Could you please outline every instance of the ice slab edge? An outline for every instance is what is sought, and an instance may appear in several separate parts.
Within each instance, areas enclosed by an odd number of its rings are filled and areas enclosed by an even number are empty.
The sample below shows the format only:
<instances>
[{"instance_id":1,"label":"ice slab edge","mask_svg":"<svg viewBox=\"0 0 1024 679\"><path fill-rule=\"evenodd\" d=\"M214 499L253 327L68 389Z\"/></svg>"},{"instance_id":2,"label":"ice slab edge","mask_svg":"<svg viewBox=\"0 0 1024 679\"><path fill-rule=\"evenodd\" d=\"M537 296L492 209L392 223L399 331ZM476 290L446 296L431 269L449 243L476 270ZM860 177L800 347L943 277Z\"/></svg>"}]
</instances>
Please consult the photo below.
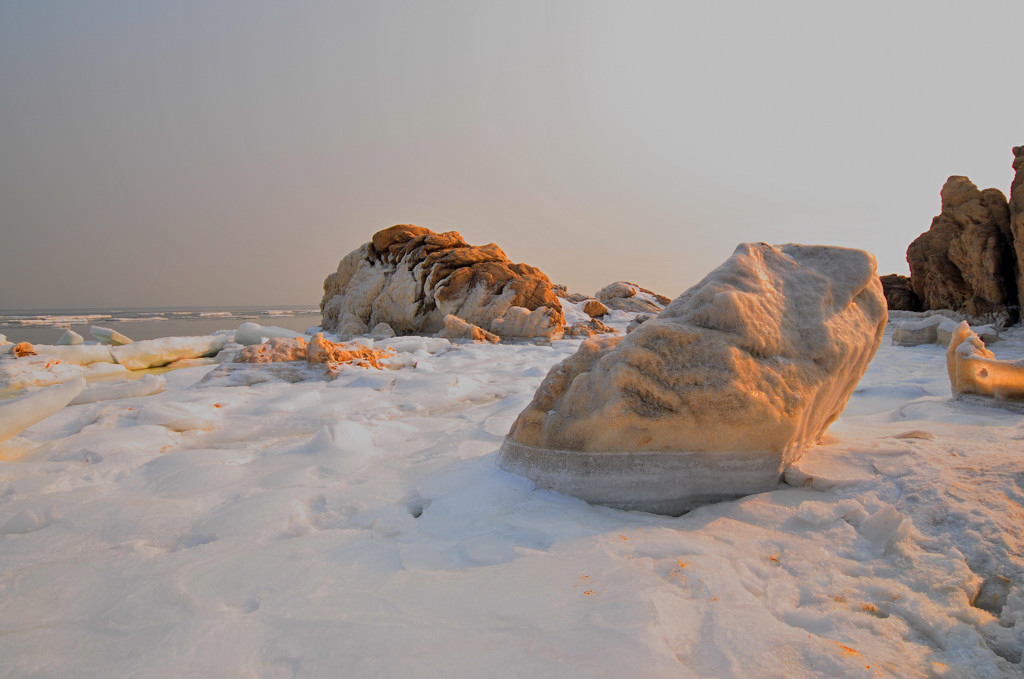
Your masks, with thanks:
<instances>
[{"instance_id":1,"label":"ice slab edge","mask_svg":"<svg viewBox=\"0 0 1024 679\"><path fill-rule=\"evenodd\" d=\"M728 500L773 489L780 484L785 465L781 453L681 451L665 452L588 452L539 448L523 444L506 437L499 452L498 468L531 480L541 488L558 491L592 503L623 509L677 516L701 505Z\"/></svg>"}]
</instances>

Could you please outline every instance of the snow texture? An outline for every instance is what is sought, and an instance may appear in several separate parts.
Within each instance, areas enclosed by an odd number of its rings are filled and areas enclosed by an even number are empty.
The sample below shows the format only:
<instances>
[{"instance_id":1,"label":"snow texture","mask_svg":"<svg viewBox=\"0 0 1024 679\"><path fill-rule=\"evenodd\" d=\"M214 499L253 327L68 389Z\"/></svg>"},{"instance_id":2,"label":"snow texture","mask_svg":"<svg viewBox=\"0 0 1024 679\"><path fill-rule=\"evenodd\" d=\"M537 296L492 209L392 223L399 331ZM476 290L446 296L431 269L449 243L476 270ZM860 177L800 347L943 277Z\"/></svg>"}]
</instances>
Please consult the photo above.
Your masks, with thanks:
<instances>
[{"instance_id":1,"label":"snow texture","mask_svg":"<svg viewBox=\"0 0 1024 679\"><path fill-rule=\"evenodd\" d=\"M207 364L165 372L165 391L152 395L66 407L1 444L0 489L0 675L12 677L472 677L517 678L877 677L1005 679L1024 675L1024 539L1019 528L1024 511L1024 424L1017 413L950 399L944 350L934 345L900 347L884 342L826 439L786 470L787 486L672 517L609 509L546 490L495 466L500 441L551 367L578 351L580 340L535 344L453 344L437 338L404 337L393 340L410 364L393 372L344 367L333 382L312 370L297 383L274 378L239 387L205 377L230 367L251 378L297 364ZM999 353L1008 360L1024 359L1024 327L1004 331Z\"/></svg>"}]
</instances>

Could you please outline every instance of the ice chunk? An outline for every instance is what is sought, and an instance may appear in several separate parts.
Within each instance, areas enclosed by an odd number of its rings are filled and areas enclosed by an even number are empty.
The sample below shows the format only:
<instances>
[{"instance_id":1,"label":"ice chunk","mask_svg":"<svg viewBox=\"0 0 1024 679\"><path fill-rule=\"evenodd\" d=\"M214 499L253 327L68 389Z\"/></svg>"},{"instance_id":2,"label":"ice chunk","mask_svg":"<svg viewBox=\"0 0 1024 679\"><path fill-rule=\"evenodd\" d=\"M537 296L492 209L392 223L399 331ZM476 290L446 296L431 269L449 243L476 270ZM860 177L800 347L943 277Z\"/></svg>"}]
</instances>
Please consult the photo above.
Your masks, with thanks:
<instances>
[{"instance_id":1,"label":"ice chunk","mask_svg":"<svg viewBox=\"0 0 1024 679\"><path fill-rule=\"evenodd\" d=\"M85 365L93 363L114 363L111 353L111 346L104 344L73 344L71 345L34 345L35 353L41 356L53 357L63 361Z\"/></svg>"},{"instance_id":2,"label":"ice chunk","mask_svg":"<svg viewBox=\"0 0 1024 679\"><path fill-rule=\"evenodd\" d=\"M69 405L75 405L110 400L150 395L162 391L166 382L163 376L148 374L139 379L121 381L113 383L97 383L89 385L71 401Z\"/></svg>"},{"instance_id":3,"label":"ice chunk","mask_svg":"<svg viewBox=\"0 0 1024 679\"><path fill-rule=\"evenodd\" d=\"M418 351L423 351L432 354L437 354L442 353L452 348L452 344L447 339L441 338L413 336L399 336L380 341L374 346L389 347L399 353L414 353Z\"/></svg>"},{"instance_id":4,"label":"ice chunk","mask_svg":"<svg viewBox=\"0 0 1024 679\"><path fill-rule=\"evenodd\" d=\"M272 338L283 338L290 339L298 337L303 337L303 333L285 328L274 326L265 326L250 322L245 322L240 325L234 334L234 341L239 344L246 346L251 345L261 344Z\"/></svg>"},{"instance_id":5,"label":"ice chunk","mask_svg":"<svg viewBox=\"0 0 1024 679\"><path fill-rule=\"evenodd\" d=\"M862 251L838 247L786 245L778 248L763 244L742 244L728 261L670 304L657 318L646 322L624 337L585 341L576 354L553 368L515 423L502 448L501 465L539 483L592 501L627 508L678 513L709 498L757 492L775 486L784 470L837 419L880 344L887 319L886 305L872 255ZM636 454L635 477L629 462L631 452Z\"/></svg>"},{"instance_id":6,"label":"ice chunk","mask_svg":"<svg viewBox=\"0 0 1024 679\"><path fill-rule=\"evenodd\" d=\"M86 385L85 379L80 377L58 385L44 388L38 391L30 393L8 402L0 403L0 441L8 439L64 408L72 400L83 391Z\"/></svg>"},{"instance_id":7,"label":"ice chunk","mask_svg":"<svg viewBox=\"0 0 1024 679\"><path fill-rule=\"evenodd\" d=\"M952 392L955 398L966 394L987 397L998 400L1024 403L1024 359L1009 361L997 360L978 335L973 331L965 320L957 326L948 347L946 356L948 373Z\"/></svg>"},{"instance_id":8,"label":"ice chunk","mask_svg":"<svg viewBox=\"0 0 1024 679\"><path fill-rule=\"evenodd\" d=\"M122 345L132 343L131 339L117 331L112 329L93 325L90 329L90 334L97 340L102 343L112 345Z\"/></svg>"},{"instance_id":9,"label":"ice chunk","mask_svg":"<svg viewBox=\"0 0 1024 679\"><path fill-rule=\"evenodd\" d=\"M116 362L131 370L135 370L163 366L178 360L205 357L217 354L227 343L227 337L212 335L196 337L170 337L151 340L145 340L115 347L110 350Z\"/></svg>"},{"instance_id":10,"label":"ice chunk","mask_svg":"<svg viewBox=\"0 0 1024 679\"><path fill-rule=\"evenodd\" d=\"M381 322L373 327L370 333L371 338L377 340L385 339L396 336L396 334L392 327L388 323Z\"/></svg>"},{"instance_id":11,"label":"ice chunk","mask_svg":"<svg viewBox=\"0 0 1024 679\"><path fill-rule=\"evenodd\" d=\"M58 345L76 345L84 343L84 338L79 334L67 328L65 332L57 342Z\"/></svg>"}]
</instances>

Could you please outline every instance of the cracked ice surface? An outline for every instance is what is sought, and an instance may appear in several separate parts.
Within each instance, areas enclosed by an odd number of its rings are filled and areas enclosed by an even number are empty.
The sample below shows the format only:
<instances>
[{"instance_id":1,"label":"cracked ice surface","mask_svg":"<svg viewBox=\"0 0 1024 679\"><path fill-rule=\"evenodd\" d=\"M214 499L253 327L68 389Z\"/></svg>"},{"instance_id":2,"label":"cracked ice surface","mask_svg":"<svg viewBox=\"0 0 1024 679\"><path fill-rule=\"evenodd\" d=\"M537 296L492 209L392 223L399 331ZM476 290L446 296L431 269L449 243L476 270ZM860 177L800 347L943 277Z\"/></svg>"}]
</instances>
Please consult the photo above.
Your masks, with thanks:
<instances>
[{"instance_id":1,"label":"cracked ice surface","mask_svg":"<svg viewBox=\"0 0 1024 679\"><path fill-rule=\"evenodd\" d=\"M950 400L944 350L939 346L896 347L885 341L839 420L787 475L791 485L672 518L591 506L496 469L496 450L550 366L576 351L578 340L550 344L464 345L439 353L415 350L415 366L387 372L344 367L335 381L266 379L201 380L215 365L168 371L162 393L67 407L0 446L0 533L0 674L7 676L509 677L1020 676L1024 634L1024 466L1021 415ZM1005 334L1000 356L1024 357L1024 332L1018 327Z\"/></svg>"}]
</instances>

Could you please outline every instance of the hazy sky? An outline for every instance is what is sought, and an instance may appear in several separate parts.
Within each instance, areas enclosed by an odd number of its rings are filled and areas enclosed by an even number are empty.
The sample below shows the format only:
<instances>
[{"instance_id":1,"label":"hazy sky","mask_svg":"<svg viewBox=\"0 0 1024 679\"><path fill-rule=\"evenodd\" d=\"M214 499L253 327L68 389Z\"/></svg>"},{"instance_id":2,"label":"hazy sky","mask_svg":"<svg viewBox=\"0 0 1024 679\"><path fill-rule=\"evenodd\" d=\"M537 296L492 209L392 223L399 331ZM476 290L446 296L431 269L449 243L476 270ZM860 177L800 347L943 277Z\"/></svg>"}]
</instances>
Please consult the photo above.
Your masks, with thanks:
<instances>
[{"instance_id":1,"label":"hazy sky","mask_svg":"<svg viewBox=\"0 0 1024 679\"><path fill-rule=\"evenodd\" d=\"M905 249L939 211L939 189L949 174L966 174L982 187L1010 188L1012 145L1024 144L1023 2L598 2L229 2L0 2L0 308L319 303L323 279L344 255L392 223L414 223L437 231L458 230L473 245L495 241L513 260L531 263L574 291L591 293L608 282L626 278L674 298L746 241L825 243L863 248L877 254L880 272L906 272Z\"/></svg>"}]
</instances>

